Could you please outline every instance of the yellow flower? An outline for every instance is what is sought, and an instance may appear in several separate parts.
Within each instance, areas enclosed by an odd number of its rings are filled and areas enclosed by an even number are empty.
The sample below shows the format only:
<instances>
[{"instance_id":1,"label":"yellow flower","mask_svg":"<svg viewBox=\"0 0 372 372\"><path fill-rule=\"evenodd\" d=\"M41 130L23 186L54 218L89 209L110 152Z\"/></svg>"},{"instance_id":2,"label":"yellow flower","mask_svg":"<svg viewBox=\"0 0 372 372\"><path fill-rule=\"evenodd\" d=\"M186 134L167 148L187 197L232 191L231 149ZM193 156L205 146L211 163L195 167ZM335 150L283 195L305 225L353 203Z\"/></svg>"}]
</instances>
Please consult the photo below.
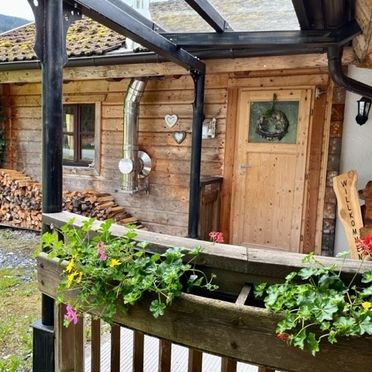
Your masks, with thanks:
<instances>
[{"instance_id":1,"label":"yellow flower","mask_svg":"<svg viewBox=\"0 0 372 372\"><path fill-rule=\"evenodd\" d=\"M83 273L81 272L76 271L74 272L73 272L68 275L67 276L67 282L66 284L67 288L70 288L74 281L77 283L79 283L81 282Z\"/></svg>"},{"instance_id":2,"label":"yellow flower","mask_svg":"<svg viewBox=\"0 0 372 372\"><path fill-rule=\"evenodd\" d=\"M70 288L73 283L76 273L72 273L68 275L67 278L67 285L66 283L67 288Z\"/></svg>"},{"instance_id":3,"label":"yellow flower","mask_svg":"<svg viewBox=\"0 0 372 372\"><path fill-rule=\"evenodd\" d=\"M81 272L77 272L75 273L76 275L76 283L80 283L81 282L83 273Z\"/></svg>"},{"instance_id":4,"label":"yellow flower","mask_svg":"<svg viewBox=\"0 0 372 372\"><path fill-rule=\"evenodd\" d=\"M368 301L362 303L362 307L366 310L369 310L367 309L371 308L372 304L371 302L366 302Z\"/></svg>"},{"instance_id":5,"label":"yellow flower","mask_svg":"<svg viewBox=\"0 0 372 372\"><path fill-rule=\"evenodd\" d=\"M118 260L114 258L115 259L111 259L109 263L109 267L112 268L121 264L122 263Z\"/></svg>"},{"instance_id":6,"label":"yellow flower","mask_svg":"<svg viewBox=\"0 0 372 372\"><path fill-rule=\"evenodd\" d=\"M69 262L64 271L70 273L72 272L74 265L74 257L72 257Z\"/></svg>"}]
</instances>

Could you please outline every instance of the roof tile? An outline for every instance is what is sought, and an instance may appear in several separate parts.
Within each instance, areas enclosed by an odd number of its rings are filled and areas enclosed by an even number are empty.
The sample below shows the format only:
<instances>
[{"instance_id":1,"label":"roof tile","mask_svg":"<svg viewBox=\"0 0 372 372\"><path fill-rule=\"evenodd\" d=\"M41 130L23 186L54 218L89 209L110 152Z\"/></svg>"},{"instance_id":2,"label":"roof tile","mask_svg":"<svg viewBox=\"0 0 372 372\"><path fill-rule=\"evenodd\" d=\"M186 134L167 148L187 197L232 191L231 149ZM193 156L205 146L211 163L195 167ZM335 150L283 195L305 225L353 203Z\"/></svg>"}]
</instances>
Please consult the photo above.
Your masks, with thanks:
<instances>
[{"instance_id":1,"label":"roof tile","mask_svg":"<svg viewBox=\"0 0 372 372\"><path fill-rule=\"evenodd\" d=\"M91 19L87 17L83 17L82 19L75 22L70 26L66 38L66 49L69 57L73 56L76 57L83 56L100 55L112 50L122 47L125 42L125 36L119 34ZM35 25L34 23L8 31L0 35L0 62L9 62L16 61L37 59L33 49L35 37Z\"/></svg>"}]
</instances>

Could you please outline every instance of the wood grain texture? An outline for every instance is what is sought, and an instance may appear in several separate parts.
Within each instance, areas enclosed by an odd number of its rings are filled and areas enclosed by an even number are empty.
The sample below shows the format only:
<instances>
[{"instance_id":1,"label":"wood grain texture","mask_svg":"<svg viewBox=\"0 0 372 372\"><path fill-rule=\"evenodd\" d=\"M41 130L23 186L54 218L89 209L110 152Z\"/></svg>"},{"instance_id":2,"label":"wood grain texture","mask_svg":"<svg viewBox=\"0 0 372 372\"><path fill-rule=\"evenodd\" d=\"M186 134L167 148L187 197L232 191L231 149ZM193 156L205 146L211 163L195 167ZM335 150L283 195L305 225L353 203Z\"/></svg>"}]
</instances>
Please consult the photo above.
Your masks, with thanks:
<instances>
[{"instance_id":1,"label":"wood grain texture","mask_svg":"<svg viewBox=\"0 0 372 372\"><path fill-rule=\"evenodd\" d=\"M275 334L276 322L282 318L278 315L273 315L267 310L251 306L243 306L224 301L187 294L182 294L166 311L164 316L154 319L148 309L151 298L145 299L140 303L129 310L127 314L116 313L114 322L148 334L204 351L254 364L267 366L274 369L309 372L315 370L321 372L338 371L349 372L369 370L372 355L371 338L363 337L338 340L337 344L331 345L324 343L316 357L307 352L289 346L278 340ZM40 291L54 297L62 269L56 260L48 260L44 254L38 258L38 279Z\"/></svg>"},{"instance_id":2,"label":"wood grain texture","mask_svg":"<svg viewBox=\"0 0 372 372\"><path fill-rule=\"evenodd\" d=\"M171 372L171 358L172 344L168 340L160 339L159 342L159 357L158 368L158 372Z\"/></svg>"},{"instance_id":3,"label":"wood grain texture","mask_svg":"<svg viewBox=\"0 0 372 372\"><path fill-rule=\"evenodd\" d=\"M91 322L91 372L100 372L101 368L100 369L101 359L101 321L98 319L92 319Z\"/></svg>"},{"instance_id":4,"label":"wood grain texture","mask_svg":"<svg viewBox=\"0 0 372 372\"><path fill-rule=\"evenodd\" d=\"M363 224L359 202L358 194L356 188L358 176L355 170L350 171L339 175L333 178L333 186L337 199L338 214L344 228L349 250L352 258L357 259L363 257L363 254L359 252L356 243L356 239L360 237L360 230L363 226Z\"/></svg>"},{"instance_id":5,"label":"wood grain texture","mask_svg":"<svg viewBox=\"0 0 372 372\"><path fill-rule=\"evenodd\" d=\"M188 358L188 372L202 372L202 362L203 354L201 351L193 349L189 349Z\"/></svg>"},{"instance_id":6,"label":"wood grain texture","mask_svg":"<svg viewBox=\"0 0 372 372\"><path fill-rule=\"evenodd\" d=\"M322 158L323 135L325 126L327 103L327 86L321 86L316 87L323 93L319 97L314 99L314 103L313 112L310 119L311 120L309 128L309 155L307 158L305 182L305 190L304 194L305 212L303 218L302 245L302 253L308 253L316 251L316 234L317 220L318 216L317 211L319 195L321 194L320 189L320 177Z\"/></svg>"},{"instance_id":7,"label":"wood grain texture","mask_svg":"<svg viewBox=\"0 0 372 372\"><path fill-rule=\"evenodd\" d=\"M112 324L111 329L111 346L110 361L111 359L110 366L111 372L120 372L120 352L121 346L120 329L120 325L116 324Z\"/></svg>"},{"instance_id":8,"label":"wood grain texture","mask_svg":"<svg viewBox=\"0 0 372 372\"><path fill-rule=\"evenodd\" d=\"M162 232L185 235L187 228L189 174L190 170L193 87L192 79L186 75L172 76L156 80L150 80L141 101L139 125L139 147L151 156L153 167L149 179L150 194L141 193L131 196L120 192L120 174L118 164L123 152L123 100L130 79L124 78L120 81L96 80L66 80L63 87L65 103L96 103L95 169L84 169L77 167L64 167L64 189L80 190L90 188L112 193L117 203L124 206L129 213L137 217L146 224L147 228ZM8 93L14 122L13 136L17 155L16 167L30 174L37 180L41 180L41 112L40 108L41 96L41 86L38 82L20 85L11 85ZM225 122L227 99L227 73L207 75L205 95L205 114L207 118L217 117L217 138L203 141L202 158L202 175L221 176L225 137ZM164 115L176 113L179 119L175 128L169 129L165 124ZM186 140L178 146L172 135L175 130L186 131Z\"/></svg>"},{"instance_id":9,"label":"wood grain texture","mask_svg":"<svg viewBox=\"0 0 372 372\"><path fill-rule=\"evenodd\" d=\"M133 364L132 371L135 372L143 372L144 364L144 335L142 332L134 331L133 338Z\"/></svg>"},{"instance_id":10,"label":"wood grain texture","mask_svg":"<svg viewBox=\"0 0 372 372\"><path fill-rule=\"evenodd\" d=\"M239 58L224 60L206 60L206 70L211 74L242 71L262 71L272 69L289 69L304 68L327 67L327 59L326 54L307 54L300 55L265 57ZM159 77L177 75L188 75L188 71L179 66L169 62L163 63L137 64L121 65L99 66L69 67L64 68L64 81L79 80L106 79L126 78L148 76ZM0 71L0 80L4 83L26 82L39 83L41 80L40 70L36 69L28 70ZM343 64L350 64L353 60L353 52L351 48L345 48L343 59Z\"/></svg>"}]
</instances>

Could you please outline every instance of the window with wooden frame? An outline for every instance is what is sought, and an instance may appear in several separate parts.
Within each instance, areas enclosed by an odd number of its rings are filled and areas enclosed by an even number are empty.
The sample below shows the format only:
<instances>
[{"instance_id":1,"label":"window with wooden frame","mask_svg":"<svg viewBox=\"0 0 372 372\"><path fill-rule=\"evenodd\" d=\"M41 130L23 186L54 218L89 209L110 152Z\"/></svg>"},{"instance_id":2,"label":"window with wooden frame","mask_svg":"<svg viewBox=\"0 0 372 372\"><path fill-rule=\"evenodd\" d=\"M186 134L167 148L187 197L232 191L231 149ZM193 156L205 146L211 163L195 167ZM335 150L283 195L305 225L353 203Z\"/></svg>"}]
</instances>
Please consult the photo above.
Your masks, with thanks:
<instances>
[{"instance_id":1,"label":"window with wooden frame","mask_svg":"<svg viewBox=\"0 0 372 372\"><path fill-rule=\"evenodd\" d=\"M95 162L95 123L96 119L95 104L65 104L63 108L63 161L65 165L69 165L87 167L93 167Z\"/></svg>"}]
</instances>

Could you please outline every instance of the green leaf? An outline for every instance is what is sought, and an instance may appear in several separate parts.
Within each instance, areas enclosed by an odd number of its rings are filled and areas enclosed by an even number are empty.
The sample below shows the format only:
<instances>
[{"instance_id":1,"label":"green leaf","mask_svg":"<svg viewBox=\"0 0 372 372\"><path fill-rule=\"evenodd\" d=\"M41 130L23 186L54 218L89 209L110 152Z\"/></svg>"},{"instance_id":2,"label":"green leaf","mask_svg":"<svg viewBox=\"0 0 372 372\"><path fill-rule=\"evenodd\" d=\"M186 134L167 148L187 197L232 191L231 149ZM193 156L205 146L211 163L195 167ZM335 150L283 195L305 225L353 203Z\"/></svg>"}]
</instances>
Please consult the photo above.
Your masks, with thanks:
<instances>
[{"instance_id":1,"label":"green leaf","mask_svg":"<svg viewBox=\"0 0 372 372\"><path fill-rule=\"evenodd\" d=\"M150 311L155 318L157 318L160 316L164 315L164 313L166 306L165 304L158 300L153 300L150 305Z\"/></svg>"},{"instance_id":2,"label":"green leaf","mask_svg":"<svg viewBox=\"0 0 372 372\"><path fill-rule=\"evenodd\" d=\"M298 347L303 350L304 348L304 342L306 338L306 331L305 329L301 329L300 332L299 332L293 337L292 341L294 346Z\"/></svg>"},{"instance_id":3,"label":"green leaf","mask_svg":"<svg viewBox=\"0 0 372 372\"><path fill-rule=\"evenodd\" d=\"M293 280L297 275L297 272L292 272L288 274L285 278L287 282L289 282Z\"/></svg>"},{"instance_id":4,"label":"green leaf","mask_svg":"<svg viewBox=\"0 0 372 372\"><path fill-rule=\"evenodd\" d=\"M257 285L256 284L254 291L255 296L258 298L264 297L262 296L264 295L267 284L268 283L261 283Z\"/></svg>"},{"instance_id":5,"label":"green leaf","mask_svg":"<svg viewBox=\"0 0 372 372\"><path fill-rule=\"evenodd\" d=\"M336 336L336 332L333 330L331 330L327 338L328 342L332 344L336 343L337 341Z\"/></svg>"},{"instance_id":6,"label":"green leaf","mask_svg":"<svg viewBox=\"0 0 372 372\"><path fill-rule=\"evenodd\" d=\"M363 289L362 294L365 296L371 296L372 294L372 286L370 286L368 287Z\"/></svg>"},{"instance_id":7,"label":"green leaf","mask_svg":"<svg viewBox=\"0 0 372 372\"><path fill-rule=\"evenodd\" d=\"M347 335L351 335L355 334L355 330L356 322L354 318L351 318L341 317L334 323L336 330L337 330L342 334Z\"/></svg>"},{"instance_id":8,"label":"green leaf","mask_svg":"<svg viewBox=\"0 0 372 372\"><path fill-rule=\"evenodd\" d=\"M320 325L320 329L324 331L329 329L331 325L331 323L329 322L322 322Z\"/></svg>"},{"instance_id":9,"label":"green leaf","mask_svg":"<svg viewBox=\"0 0 372 372\"><path fill-rule=\"evenodd\" d=\"M306 280L315 275L318 273L318 269L314 268L303 268L299 271L298 275L304 280Z\"/></svg>"},{"instance_id":10,"label":"green leaf","mask_svg":"<svg viewBox=\"0 0 372 372\"><path fill-rule=\"evenodd\" d=\"M314 333L310 332L309 333L307 337L307 345L309 350L314 357L316 353L319 352L319 342L316 338Z\"/></svg>"},{"instance_id":11,"label":"green leaf","mask_svg":"<svg viewBox=\"0 0 372 372\"><path fill-rule=\"evenodd\" d=\"M201 246L196 246L198 247L194 247L188 254L191 256L199 256L202 250Z\"/></svg>"},{"instance_id":12,"label":"green leaf","mask_svg":"<svg viewBox=\"0 0 372 372\"><path fill-rule=\"evenodd\" d=\"M159 261L161 256L158 254L153 254L151 257L151 262L155 263L155 262Z\"/></svg>"},{"instance_id":13,"label":"green leaf","mask_svg":"<svg viewBox=\"0 0 372 372\"><path fill-rule=\"evenodd\" d=\"M348 257L350 256L350 252L348 251L344 251L337 253L336 257L343 258Z\"/></svg>"},{"instance_id":14,"label":"green leaf","mask_svg":"<svg viewBox=\"0 0 372 372\"><path fill-rule=\"evenodd\" d=\"M308 264L313 262L314 260L314 253L312 252L308 253L310 254L305 255L305 256L302 260L303 263L307 263Z\"/></svg>"},{"instance_id":15,"label":"green leaf","mask_svg":"<svg viewBox=\"0 0 372 372\"><path fill-rule=\"evenodd\" d=\"M372 271L368 271L368 272L363 273L362 280L361 280L363 283L367 283L372 282Z\"/></svg>"},{"instance_id":16,"label":"green leaf","mask_svg":"<svg viewBox=\"0 0 372 372\"><path fill-rule=\"evenodd\" d=\"M372 321L370 316L366 316L366 318L360 323L359 324L360 330L360 334L362 335L366 333L369 335L372 335Z\"/></svg>"},{"instance_id":17,"label":"green leaf","mask_svg":"<svg viewBox=\"0 0 372 372\"><path fill-rule=\"evenodd\" d=\"M321 310L320 315L318 318L319 321L322 322L325 320L332 320L333 318L333 314L334 314L338 311L338 307L337 306L330 303L327 303L325 306L320 309Z\"/></svg>"}]
</instances>

